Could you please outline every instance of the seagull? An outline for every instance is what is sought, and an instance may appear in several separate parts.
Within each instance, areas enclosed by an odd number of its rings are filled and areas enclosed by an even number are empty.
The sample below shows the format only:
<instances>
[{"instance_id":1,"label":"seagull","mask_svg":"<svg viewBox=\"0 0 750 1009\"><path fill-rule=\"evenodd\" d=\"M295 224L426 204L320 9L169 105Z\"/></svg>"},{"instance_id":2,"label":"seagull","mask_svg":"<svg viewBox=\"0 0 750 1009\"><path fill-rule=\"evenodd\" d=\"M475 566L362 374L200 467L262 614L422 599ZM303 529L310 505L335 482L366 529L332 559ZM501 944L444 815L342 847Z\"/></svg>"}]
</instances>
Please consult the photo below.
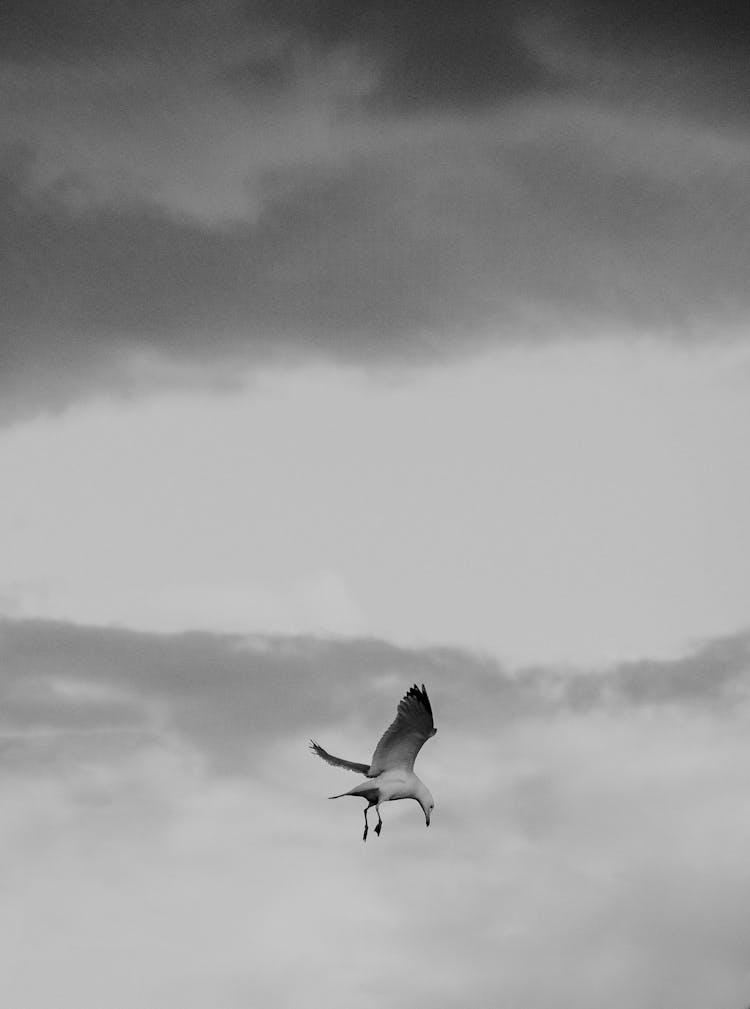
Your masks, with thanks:
<instances>
[{"instance_id":1,"label":"seagull","mask_svg":"<svg viewBox=\"0 0 750 1009\"><path fill-rule=\"evenodd\" d=\"M382 802L413 798L422 806L428 828L435 803L429 790L413 771L415 759L423 744L438 732L434 726L432 708L424 685L419 689L415 683L407 692L398 705L396 718L382 736L376 747L370 764L358 763L331 755L315 741L310 740L310 749L328 763L366 776L365 780L348 791L328 798L333 799L349 795L364 797L368 803L364 810L365 823L363 841L368 838L368 811L374 805L379 819L374 831L380 836L382 824L379 807Z\"/></svg>"}]
</instances>

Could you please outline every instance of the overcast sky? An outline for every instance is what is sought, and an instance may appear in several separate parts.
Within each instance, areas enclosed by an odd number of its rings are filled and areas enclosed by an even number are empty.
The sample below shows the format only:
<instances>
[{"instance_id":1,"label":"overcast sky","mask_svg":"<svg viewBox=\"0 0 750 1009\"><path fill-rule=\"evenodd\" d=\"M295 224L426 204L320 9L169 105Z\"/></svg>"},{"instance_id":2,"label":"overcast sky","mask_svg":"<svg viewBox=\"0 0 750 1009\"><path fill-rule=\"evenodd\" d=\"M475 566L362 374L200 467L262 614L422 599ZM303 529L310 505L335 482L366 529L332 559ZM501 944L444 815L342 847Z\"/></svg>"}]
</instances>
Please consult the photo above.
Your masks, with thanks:
<instances>
[{"instance_id":1,"label":"overcast sky","mask_svg":"<svg viewBox=\"0 0 750 1009\"><path fill-rule=\"evenodd\" d=\"M0 10L0 599L0 934L8 999L22 1009L247 1009L481 1006L508 1009L741 1009L750 1002L750 564L750 283L750 17L745 4L567 2L126 0L6 1ZM360 801L325 802L355 779L311 758L307 739L364 762L412 681L428 685L439 730L416 765L437 799L430 832L412 802L385 806L383 835L362 845Z\"/></svg>"}]
</instances>

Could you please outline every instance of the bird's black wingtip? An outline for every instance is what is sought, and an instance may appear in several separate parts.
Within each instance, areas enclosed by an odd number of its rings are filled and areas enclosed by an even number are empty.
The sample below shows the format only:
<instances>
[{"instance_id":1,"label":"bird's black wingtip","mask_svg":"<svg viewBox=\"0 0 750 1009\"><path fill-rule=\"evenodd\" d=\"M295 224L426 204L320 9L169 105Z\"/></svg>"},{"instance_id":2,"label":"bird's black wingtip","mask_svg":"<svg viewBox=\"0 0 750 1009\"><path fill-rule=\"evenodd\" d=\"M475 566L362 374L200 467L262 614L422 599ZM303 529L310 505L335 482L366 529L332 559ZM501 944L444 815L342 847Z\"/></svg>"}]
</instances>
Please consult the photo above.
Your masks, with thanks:
<instances>
[{"instance_id":1,"label":"bird's black wingtip","mask_svg":"<svg viewBox=\"0 0 750 1009\"><path fill-rule=\"evenodd\" d=\"M415 683L407 692L406 696L411 697L418 701L425 709L432 719L433 715L430 701L424 684L422 684L421 688Z\"/></svg>"}]
</instances>

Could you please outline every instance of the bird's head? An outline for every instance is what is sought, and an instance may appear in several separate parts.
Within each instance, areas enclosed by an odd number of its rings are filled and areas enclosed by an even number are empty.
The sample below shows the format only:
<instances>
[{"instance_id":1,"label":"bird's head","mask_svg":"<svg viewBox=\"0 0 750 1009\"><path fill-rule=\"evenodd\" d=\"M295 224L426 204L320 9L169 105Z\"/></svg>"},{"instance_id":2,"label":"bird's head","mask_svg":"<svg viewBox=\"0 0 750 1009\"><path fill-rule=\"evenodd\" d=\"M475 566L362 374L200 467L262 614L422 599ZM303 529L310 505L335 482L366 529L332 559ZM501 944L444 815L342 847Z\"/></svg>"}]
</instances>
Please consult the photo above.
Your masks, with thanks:
<instances>
[{"instance_id":1,"label":"bird's head","mask_svg":"<svg viewBox=\"0 0 750 1009\"><path fill-rule=\"evenodd\" d=\"M431 813L435 804L434 799L430 791L420 782L419 793L415 796L423 810L425 816L426 826L430 826Z\"/></svg>"}]
</instances>

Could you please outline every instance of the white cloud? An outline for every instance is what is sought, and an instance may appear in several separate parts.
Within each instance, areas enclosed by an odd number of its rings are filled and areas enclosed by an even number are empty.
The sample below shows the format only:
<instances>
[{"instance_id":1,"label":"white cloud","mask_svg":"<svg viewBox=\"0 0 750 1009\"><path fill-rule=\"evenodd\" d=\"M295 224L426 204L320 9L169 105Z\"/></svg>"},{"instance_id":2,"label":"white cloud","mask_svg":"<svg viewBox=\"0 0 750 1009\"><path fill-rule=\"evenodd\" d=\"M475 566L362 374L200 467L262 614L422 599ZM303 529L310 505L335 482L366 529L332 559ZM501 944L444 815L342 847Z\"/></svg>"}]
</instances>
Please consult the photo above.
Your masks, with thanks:
<instances>
[{"instance_id":1,"label":"white cloud","mask_svg":"<svg viewBox=\"0 0 750 1009\"><path fill-rule=\"evenodd\" d=\"M742 1006L750 980L744 943L750 815L745 801L749 730L747 703L696 706L673 685L687 665L653 666L651 680L673 684L669 702L594 699L586 710L573 710L564 696L555 703L532 677L518 676L512 687L534 702L523 712L504 694L466 658L449 666L436 655L410 656L425 663L440 732L420 756L419 769L438 800L429 832L411 802L385 806L383 836L361 844L361 803L325 799L347 775L311 758L304 743L325 710L327 743L374 741L395 700L370 689L362 650L342 643L317 652L311 643L277 641L264 652L235 652L230 642L156 638L148 642L113 632L18 626L9 628L3 670L16 679L34 673L115 683L164 715L160 731L111 746L105 729L73 749L59 737L56 759L39 762L37 748L50 744L28 734L1 774L3 895L0 923L6 997L27 1009L94 1009L104 1002L116 1009L199 1009L207 1003L229 1009L252 1003L283 1007L304 999L310 1007L428 1006L441 1000L547 1008L551 1001L598 1009L604 1000L615 1009L703 1009L710 1002ZM256 734L261 725L264 738L242 765L223 769L213 759L232 733ZM737 649L728 641L698 655L708 680ZM373 665L384 670L395 660L405 677L408 656L380 645ZM241 710L244 723L224 724L229 710ZM197 699L200 720L183 730ZM218 718L215 733L200 733Z\"/></svg>"}]
</instances>

